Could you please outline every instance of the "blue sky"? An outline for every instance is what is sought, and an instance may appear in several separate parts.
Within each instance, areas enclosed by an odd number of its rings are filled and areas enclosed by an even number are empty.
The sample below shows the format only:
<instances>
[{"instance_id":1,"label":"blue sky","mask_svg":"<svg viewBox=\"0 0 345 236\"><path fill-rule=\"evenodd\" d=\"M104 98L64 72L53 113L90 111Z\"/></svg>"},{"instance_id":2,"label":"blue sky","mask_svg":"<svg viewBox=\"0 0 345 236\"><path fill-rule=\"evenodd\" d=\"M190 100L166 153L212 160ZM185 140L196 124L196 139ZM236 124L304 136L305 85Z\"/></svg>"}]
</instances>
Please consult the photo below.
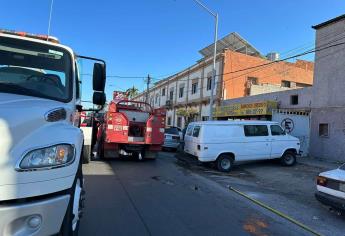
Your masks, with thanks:
<instances>
[{"instance_id":1,"label":"blue sky","mask_svg":"<svg viewBox=\"0 0 345 236\"><path fill-rule=\"evenodd\" d=\"M54 0L54 5L51 29L51 34L59 38L62 43L71 47L80 54L102 58L107 61L107 75L136 76L145 76L149 73L154 77L160 77L172 74L194 63L201 58L198 51L213 41L213 19L192 0L128 0L124 1L114 0L100 0L96 1L86 0ZM234 1L228 0L203 0L204 3L219 14L219 36L222 37L231 32L237 32L264 54L273 51L283 53L296 48L296 53L303 51L304 47L312 47L314 40L314 31L311 26L345 13L345 4L343 0L292 0L288 1L270 0L255 1L251 0ZM46 34L47 30L50 4L50 0L1 0L0 28L11 29ZM145 87L143 79L139 78L120 79L116 78L109 78L107 82L107 92L109 96L113 89L125 89L134 85L141 90Z\"/></svg>"}]
</instances>

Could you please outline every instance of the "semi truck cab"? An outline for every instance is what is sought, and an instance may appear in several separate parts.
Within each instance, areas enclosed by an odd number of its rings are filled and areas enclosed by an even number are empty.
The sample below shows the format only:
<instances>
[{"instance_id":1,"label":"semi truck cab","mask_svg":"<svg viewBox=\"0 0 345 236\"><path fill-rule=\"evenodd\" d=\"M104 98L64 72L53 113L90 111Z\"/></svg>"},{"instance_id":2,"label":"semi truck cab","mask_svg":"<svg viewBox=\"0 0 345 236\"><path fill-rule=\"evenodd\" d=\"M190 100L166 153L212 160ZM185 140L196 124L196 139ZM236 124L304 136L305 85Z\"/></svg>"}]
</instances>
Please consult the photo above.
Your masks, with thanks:
<instances>
[{"instance_id":1,"label":"semi truck cab","mask_svg":"<svg viewBox=\"0 0 345 236\"><path fill-rule=\"evenodd\" d=\"M77 58L92 59L98 61L94 63L93 78L93 103L101 107L105 102L104 88L105 84L105 61L93 58L78 56L68 47L60 44L56 38L19 32L0 30L0 235L77 235L82 211L84 195L84 182L81 159L84 139L83 134L79 127L79 113L82 109L81 102L80 80L78 71Z\"/></svg>"}]
</instances>

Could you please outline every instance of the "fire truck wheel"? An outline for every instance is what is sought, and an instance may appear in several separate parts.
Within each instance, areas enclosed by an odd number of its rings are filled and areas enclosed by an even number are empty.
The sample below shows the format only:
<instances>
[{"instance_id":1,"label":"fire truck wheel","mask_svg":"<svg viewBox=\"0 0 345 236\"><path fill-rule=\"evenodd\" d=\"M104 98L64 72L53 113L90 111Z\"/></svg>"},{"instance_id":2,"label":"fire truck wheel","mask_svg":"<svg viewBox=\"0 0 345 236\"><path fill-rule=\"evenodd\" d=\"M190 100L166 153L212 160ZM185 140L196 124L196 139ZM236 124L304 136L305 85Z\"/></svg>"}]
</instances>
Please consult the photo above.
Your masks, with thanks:
<instances>
[{"instance_id":1,"label":"fire truck wheel","mask_svg":"<svg viewBox=\"0 0 345 236\"><path fill-rule=\"evenodd\" d=\"M83 178L82 169L81 165L80 165L77 172L76 177L73 184L71 189L69 190L70 198L70 199L66 213L62 224L61 229L58 235L61 236L77 236L78 234L79 229L80 219L82 215L82 211L84 203L85 197L85 192L83 188Z\"/></svg>"}]
</instances>

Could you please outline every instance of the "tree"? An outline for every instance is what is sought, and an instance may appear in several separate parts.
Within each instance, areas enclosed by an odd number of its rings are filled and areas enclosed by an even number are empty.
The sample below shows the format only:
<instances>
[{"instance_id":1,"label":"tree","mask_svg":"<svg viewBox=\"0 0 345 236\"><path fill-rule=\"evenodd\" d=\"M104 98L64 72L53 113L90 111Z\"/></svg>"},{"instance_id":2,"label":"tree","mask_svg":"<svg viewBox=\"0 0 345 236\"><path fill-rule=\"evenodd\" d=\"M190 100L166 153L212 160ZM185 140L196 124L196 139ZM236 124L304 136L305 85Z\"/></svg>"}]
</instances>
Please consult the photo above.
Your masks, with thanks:
<instances>
[{"instance_id":1,"label":"tree","mask_svg":"<svg viewBox=\"0 0 345 236\"><path fill-rule=\"evenodd\" d=\"M133 86L133 87L130 88L126 90L126 93L129 98L133 98L137 95L139 94L139 89Z\"/></svg>"},{"instance_id":2,"label":"tree","mask_svg":"<svg viewBox=\"0 0 345 236\"><path fill-rule=\"evenodd\" d=\"M176 112L177 115L183 117L184 119L185 126L187 126L199 113L196 109L192 108L179 108Z\"/></svg>"}]
</instances>

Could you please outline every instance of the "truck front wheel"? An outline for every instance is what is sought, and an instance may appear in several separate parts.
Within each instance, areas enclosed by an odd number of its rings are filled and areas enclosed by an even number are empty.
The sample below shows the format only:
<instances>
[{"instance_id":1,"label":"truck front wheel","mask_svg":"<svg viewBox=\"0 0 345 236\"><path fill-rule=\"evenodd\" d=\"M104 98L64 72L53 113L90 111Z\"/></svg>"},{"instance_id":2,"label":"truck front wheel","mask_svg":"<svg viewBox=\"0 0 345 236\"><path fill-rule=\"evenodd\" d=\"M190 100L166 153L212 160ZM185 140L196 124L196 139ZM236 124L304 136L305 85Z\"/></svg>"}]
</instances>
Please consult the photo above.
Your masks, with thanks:
<instances>
[{"instance_id":1,"label":"truck front wheel","mask_svg":"<svg viewBox=\"0 0 345 236\"><path fill-rule=\"evenodd\" d=\"M63 221L59 235L60 236L77 236L78 234L79 229L80 219L82 215L82 210L84 203L85 196L85 192L83 188L83 177L81 165L80 166L77 172L75 180L71 189L70 190L70 199L66 213Z\"/></svg>"},{"instance_id":2,"label":"truck front wheel","mask_svg":"<svg viewBox=\"0 0 345 236\"><path fill-rule=\"evenodd\" d=\"M83 162L84 164L88 164L91 160L92 151L91 150L91 146L89 145L84 145L83 150Z\"/></svg>"}]
</instances>

